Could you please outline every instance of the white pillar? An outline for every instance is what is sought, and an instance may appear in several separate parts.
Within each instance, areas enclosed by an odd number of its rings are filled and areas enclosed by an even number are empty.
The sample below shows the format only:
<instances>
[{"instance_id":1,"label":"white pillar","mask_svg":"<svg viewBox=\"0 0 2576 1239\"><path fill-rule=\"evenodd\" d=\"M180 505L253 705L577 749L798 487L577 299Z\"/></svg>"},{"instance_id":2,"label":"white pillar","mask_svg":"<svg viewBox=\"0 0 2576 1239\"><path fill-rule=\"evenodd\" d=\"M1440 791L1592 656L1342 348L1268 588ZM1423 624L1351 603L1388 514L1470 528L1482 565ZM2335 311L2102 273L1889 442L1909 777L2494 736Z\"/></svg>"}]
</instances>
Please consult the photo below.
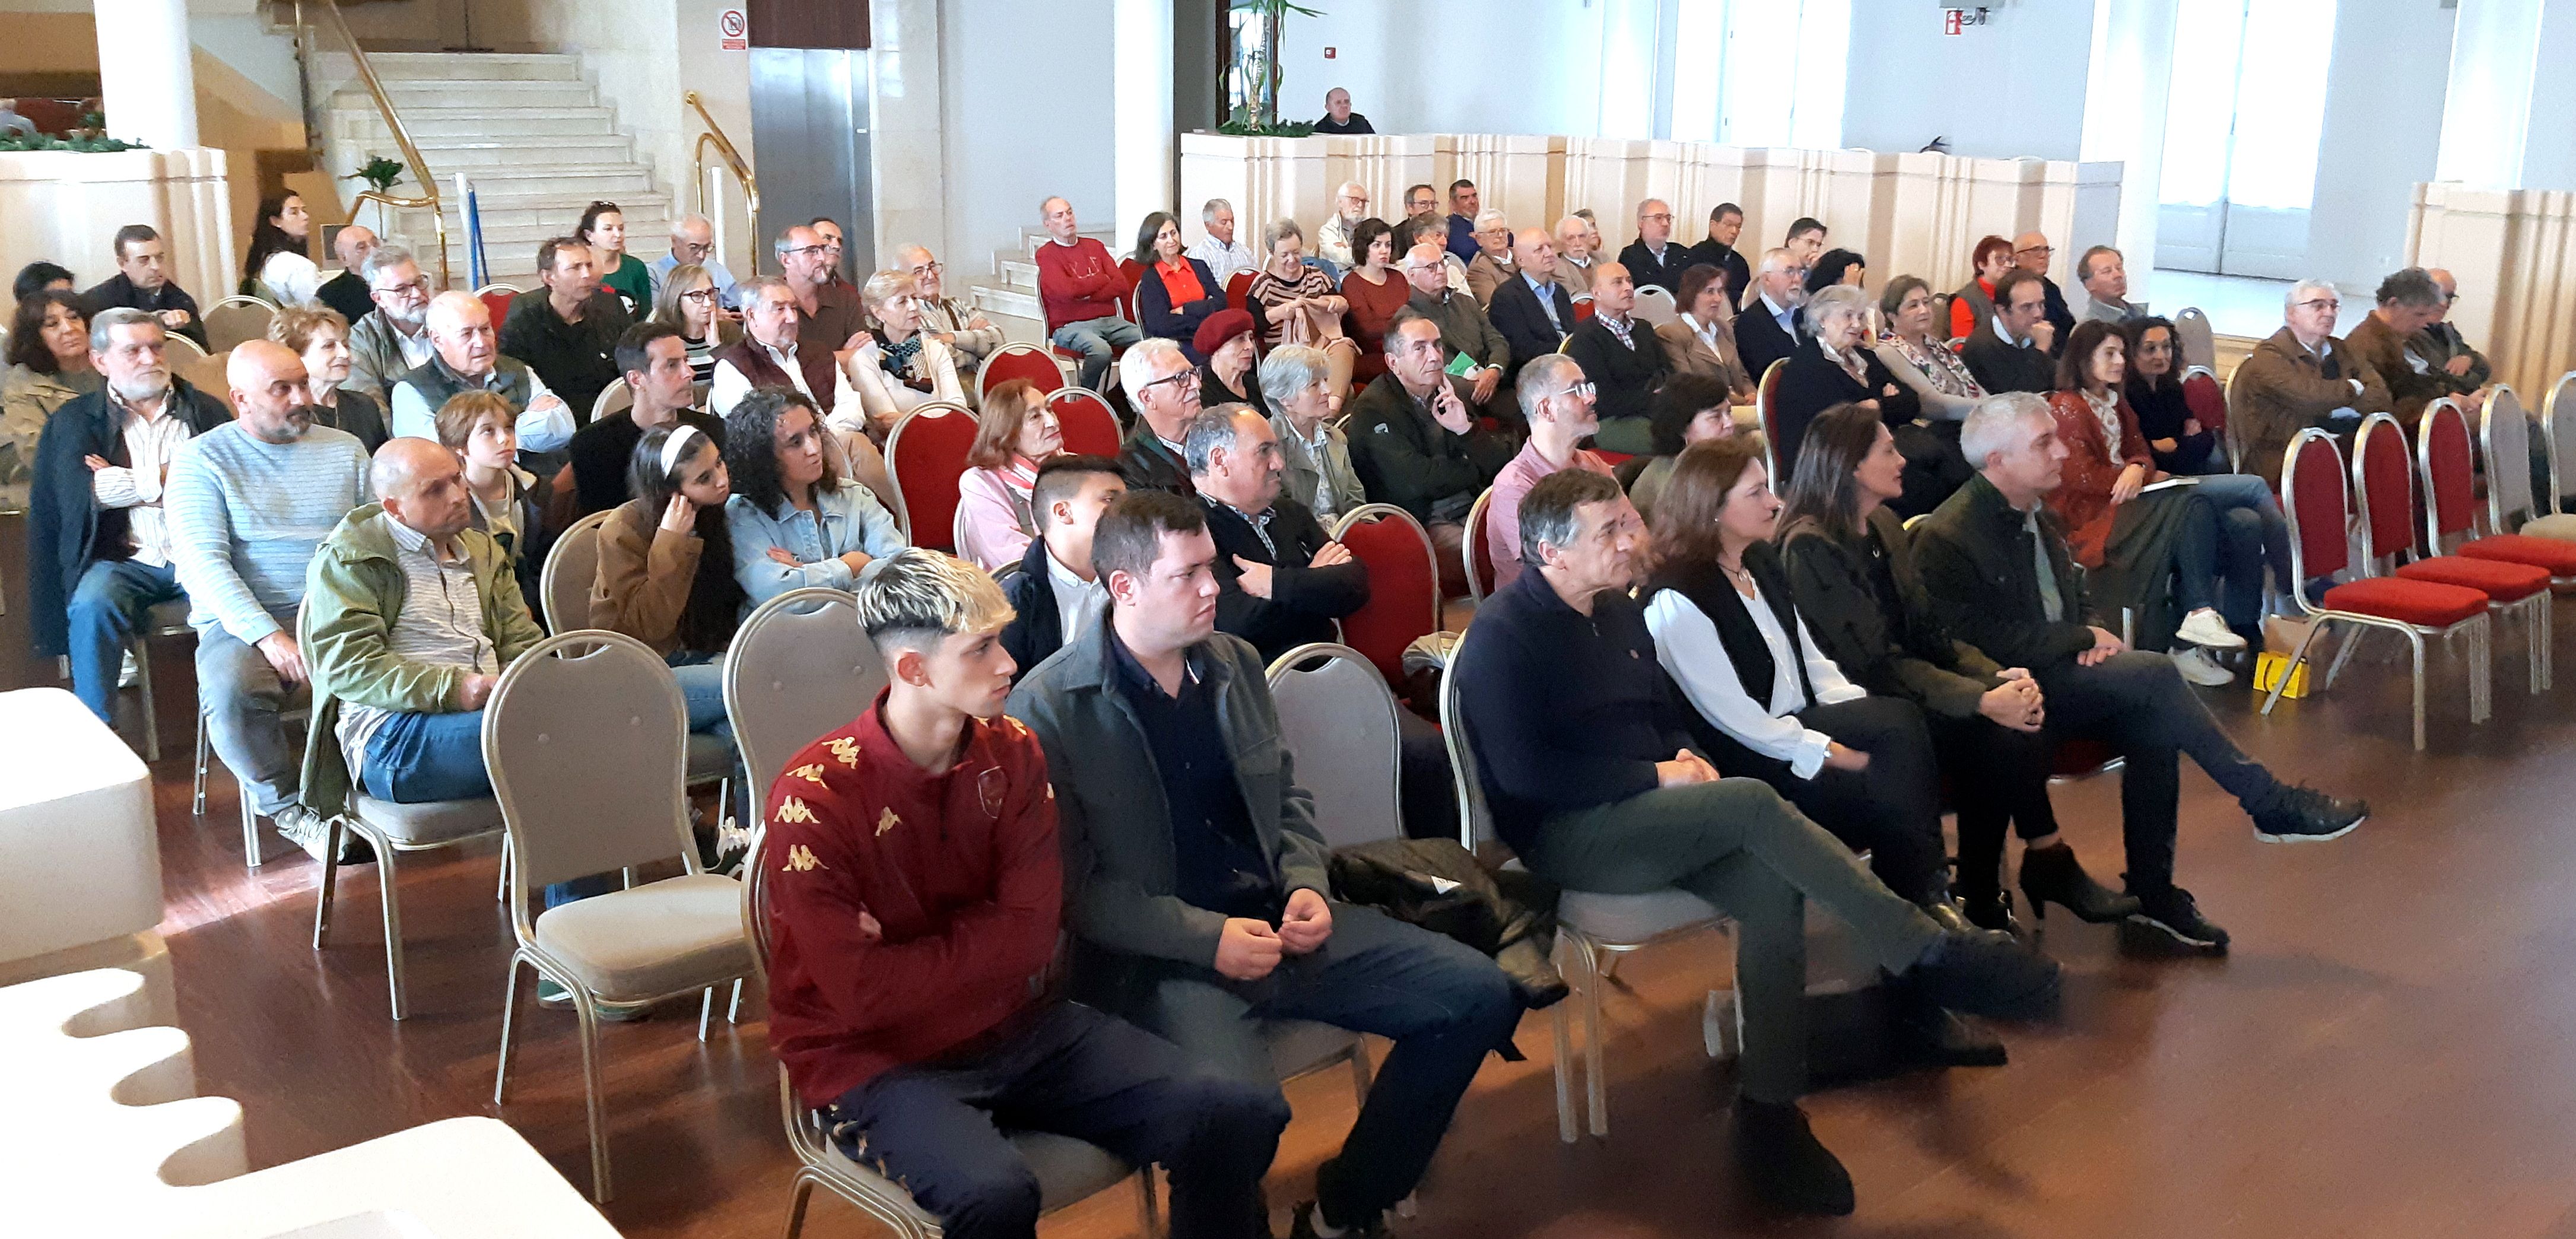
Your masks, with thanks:
<instances>
[{"instance_id":1,"label":"white pillar","mask_svg":"<svg viewBox=\"0 0 2576 1239\"><path fill-rule=\"evenodd\" d=\"M109 136L163 150L194 148L200 145L193 76L192 49L186 0L94 0L102 93Z\"/></svg>"},{"instance_id":2,"label":"white pillar","mask_svg":"<svg viewBox=\"0 0 2576 1239\"><path fill-rule=\"evenodd\" d=\"M2087 162L2118 161L2124 165L2115 246L2123 252L2132 301L2151 301L2168 96L2173 67L2176 20L2176 0L2096 0L2079 160Z\"/></svg>"},{"instance_id":3,"label":"white pillar","mask_svg":"<svg viewBox=\"0 0 2576 1239\"><path fill-rule=\"evenodd\" d=\"M1173 28L1168 0L1113 0L1113 151L1114 221L1087 221L1088 228L1108 224L1122 238L1152 211L1173 210L1187 221L1198 218L1194 206L1185 208L1174 202ZM1238 211L1238 229L1247 226ZM1251 222L1252 231L1257 235L1259 223Z\"/></svg>"}]
</instances>

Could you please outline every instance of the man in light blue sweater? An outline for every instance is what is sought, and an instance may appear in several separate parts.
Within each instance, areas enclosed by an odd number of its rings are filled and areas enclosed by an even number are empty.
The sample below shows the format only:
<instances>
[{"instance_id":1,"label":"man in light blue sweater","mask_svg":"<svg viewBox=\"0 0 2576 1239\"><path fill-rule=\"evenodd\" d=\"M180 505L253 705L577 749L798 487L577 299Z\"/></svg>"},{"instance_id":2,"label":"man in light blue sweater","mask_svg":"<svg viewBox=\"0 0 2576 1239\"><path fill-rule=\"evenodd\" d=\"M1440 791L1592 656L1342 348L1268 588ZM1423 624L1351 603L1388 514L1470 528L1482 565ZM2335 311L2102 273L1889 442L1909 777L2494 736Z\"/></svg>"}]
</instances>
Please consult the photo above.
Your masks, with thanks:
<instances>
[{"instance_id":1,"label":"man in light blue sweater","mask_svg":"<svg viewBox=\"0 0 2576 1239\"><path fill-rule=\"evenodd\" d=\"M371 500L367 453L357 437L312 421L306 368L295 353L271 341L255 340L234 349L226 373L237 420L189 441L173 465L166 492L175 570L192 603L191 622L199 634L196 670L212 744L258 812L274 820L281 835L317 856L327 836L324 822L297 800L303 742L281 722L281 712L306 702L310 681L296 636L296 611L303 598L309 563L321 541L350 510Z\"/></svg>"}]
</instances>

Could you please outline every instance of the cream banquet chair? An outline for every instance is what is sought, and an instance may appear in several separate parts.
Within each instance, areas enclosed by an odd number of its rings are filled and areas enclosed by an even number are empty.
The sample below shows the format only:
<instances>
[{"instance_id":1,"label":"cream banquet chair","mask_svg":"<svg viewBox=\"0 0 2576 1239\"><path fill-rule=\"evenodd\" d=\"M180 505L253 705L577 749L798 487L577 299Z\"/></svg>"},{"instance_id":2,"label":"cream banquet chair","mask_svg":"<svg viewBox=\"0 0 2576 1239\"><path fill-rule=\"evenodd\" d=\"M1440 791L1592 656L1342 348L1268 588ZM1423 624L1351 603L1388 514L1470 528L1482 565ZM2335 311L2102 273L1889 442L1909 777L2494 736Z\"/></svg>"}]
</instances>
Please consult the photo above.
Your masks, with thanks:
<instances>
[{"instance_id":1,"label":"cream banquet chair","mask_svg":"<svg viewBox=\"0 0 2576 1239\"><path fill-rule=\"evenodd\" d=\"M879 652L857 622L854 596L846 591L811 586L779 594L758 607L741 623L725 658L723 682L726 707L747 772L751 822L766 822L765 799L771 784L800 749L861 715L886 686L889 677Z\"/></svg>"},{"instance_id":2,"label":"cream banquet chair","mask_svg":"<svg viewBox=\"0 0 2576 1239\"><path fill-rule=\"evenodd\" d=\"M2562 425L2562 419L2576 419L2576 371L2561 376L2545 399L2537 432L2547 465L2544 474L2550 495L2531 495L2527 469L2511 478L2491 478L2489 488L2491 528L2561 541L2576 541L2576 514L2562 511L2561 497L2576 483L2576 427ZM2533 430L2526 417L2521 426L2498 414L2508 399L2517 415L2522 413L2520 401L2508 387L2499 386L2489 397L2479 420L2485 455L2490 462L2527 460ZM2509 519L2519 507L2530 518L2516 526Z\"/></svg>"},{"instance_id":3,"label":"cream banquet chair","mask_svg":"<svg viewBox=\"0 0 2576 1239\"><path fill-rule=\"evenodd\" d=\"M225 352L246 341L265 338L267 329L279 307L264 299L246 293L225 297L203 311L203 323L211 352Z\"/></svg>"},{"instance_id":4,"label":"cream banquet chair","mask_svg":"<svg viewBox=\"0 0 2576 1239\"><path fill-rule=\"evenodd\" d=\"M544 618L550 636L589 627L589 597L596 580L599 552L600 527L615 513L613 509L583 516L564 531L547 554L541 570L539 588L545 613Z\"/></svg>"},{"instance_id":5,"label":"cream banquet chair","mask_svg":"<svg viewBox=\"0 0 2576 1239\"><path fill-rule=\"evenodd\" d=\"M2186 307L2174 315L2176 341L2185 368L2197 367L2216 371L2216 356L2213 331L2205 313L2197 307Z\"/></svg>"},{"instance_id":6,"label":"cream banquet chair","mask_svg":"<svg viewBox=\"0 0 2576 1239\"><path fill-rule=\"evenodd\" d=\"M1642 285L1636 289L1634 312L1636 317L1652 325L1658 326L1678 320L1679 312L1672 293L1658 285Z\"/></svg>"},{"instance_id":7,"label":"cream banquet chair","mask_svg":"<svg viewBox=\"0 0 2576 1239\"><path fill-rule=\"evenodd\" d=\"M679 687L661 658L634 638L593 629L554 636L534 646L506 669L485 710L483 754L508 829L510 918L516 947L509 964L493 1103L503 1104L522 964L568 991L579 1021L595 1201L612 1199L598 1028L601 1005L637 1006L699 992L703 1041L716 987L750 975L754 963L741 926L739 883L701 870L683 786L687 714ZM667 865L677 859L681 874L530 913L531 900L547 885L649 865Z\"/></svg>"}]
</instances>

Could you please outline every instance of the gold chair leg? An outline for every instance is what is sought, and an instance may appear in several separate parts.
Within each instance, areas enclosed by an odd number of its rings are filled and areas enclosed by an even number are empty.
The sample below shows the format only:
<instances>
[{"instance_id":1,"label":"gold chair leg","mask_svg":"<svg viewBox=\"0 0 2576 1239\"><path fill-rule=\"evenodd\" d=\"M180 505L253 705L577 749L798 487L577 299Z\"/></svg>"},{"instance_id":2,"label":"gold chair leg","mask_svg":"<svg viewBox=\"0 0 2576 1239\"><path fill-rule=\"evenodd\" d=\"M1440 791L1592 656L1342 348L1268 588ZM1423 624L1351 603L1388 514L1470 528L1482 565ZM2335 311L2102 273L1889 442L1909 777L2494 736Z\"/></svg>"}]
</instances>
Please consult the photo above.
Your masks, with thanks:
<instances>
[{"instance_id":1,"label":"gold chair leg","mask_svg":"<svg viewBox=\"0 0 2576 1239\"><path fill-rule=\"evenodd\" d=\"M375 845L387 958L391 1017L398 1022L407 1015L404 979L404 957L401 935L398 893L398 877L394 849L385 840L371 840Z\"/></svg>"},{"instance_id":2,"label":"gold chair leg","mask_svg":"<svg viewBox=\"0 0 2576 1239\"><path fill-rule=\"evenodd\" d=\"M312 945L317 952L322 949L336 890L336 880L341 844L347 827L344 820L335 816L329 821L326 832L322 871L318 885Z\"/></svg>"},{"instance_id":3,"label":"gold chair leg","mask_svg":"<svg viewBox=\"0 0 2576 1239\"><path fill-rule=\"evenodd\" d=\"M800 1169L792 1186L791 1204L785 1232L785 1239L799 1239L816 1183L810 1172Z\"/></svg>"}]
</instances>

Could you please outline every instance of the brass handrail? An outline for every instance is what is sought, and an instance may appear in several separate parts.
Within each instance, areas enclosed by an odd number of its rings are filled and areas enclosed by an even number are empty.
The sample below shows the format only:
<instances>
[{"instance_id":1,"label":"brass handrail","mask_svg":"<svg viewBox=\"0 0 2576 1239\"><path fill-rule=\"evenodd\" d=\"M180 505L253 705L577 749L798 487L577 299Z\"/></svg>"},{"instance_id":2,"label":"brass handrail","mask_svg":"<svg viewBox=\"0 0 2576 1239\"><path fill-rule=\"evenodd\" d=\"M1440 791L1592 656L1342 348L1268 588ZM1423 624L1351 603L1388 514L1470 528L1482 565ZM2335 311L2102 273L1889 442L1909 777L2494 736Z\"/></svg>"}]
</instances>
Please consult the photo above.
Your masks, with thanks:
<instances>
[{"instance_id":1,"label":"brass handrail","mask_svg":"<svg viewBox=\"0 0 2576 1239\"><path fill-rule=\"evenodd\" d=\"M431 212L438 243L438 275L441 291L451 286L448 236L437 179L409 137L406 127L373 70L370 61L346 23L335 0L316 0L316 8L327 19L332 31L351 54L359 78L378 109L421 192L418 197L404 198L371 188L356 195L351 204L353 211L356 205L372 201L394 208L428 208ZM305 28L305 0L294 0L294 19L300 41ZM308 58L316 50L306 42Z\"/></svg>"},{"instance_id":2,"label":"brass handrail","mask_svg":"<svg viewBox=\"0 0 2576 1239\"><path fill-rule=\"evenodd\" d=\"M750 262L745 272L751 276L759 276L761 240L759 187L751 168L706 109L698 92L686 91L683 102L695 110L707 129L698 135L693 147L692 164L696 213L712 217L708 201L705 153L708 143L714 143L728 169L743 191L751 236Z\"/></svg>"}]
</instances>

